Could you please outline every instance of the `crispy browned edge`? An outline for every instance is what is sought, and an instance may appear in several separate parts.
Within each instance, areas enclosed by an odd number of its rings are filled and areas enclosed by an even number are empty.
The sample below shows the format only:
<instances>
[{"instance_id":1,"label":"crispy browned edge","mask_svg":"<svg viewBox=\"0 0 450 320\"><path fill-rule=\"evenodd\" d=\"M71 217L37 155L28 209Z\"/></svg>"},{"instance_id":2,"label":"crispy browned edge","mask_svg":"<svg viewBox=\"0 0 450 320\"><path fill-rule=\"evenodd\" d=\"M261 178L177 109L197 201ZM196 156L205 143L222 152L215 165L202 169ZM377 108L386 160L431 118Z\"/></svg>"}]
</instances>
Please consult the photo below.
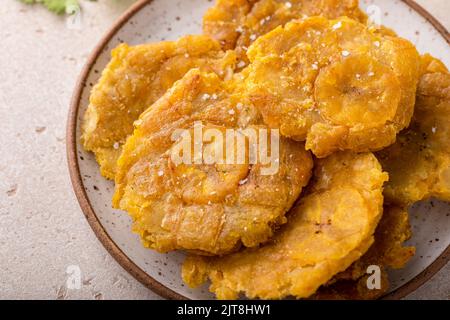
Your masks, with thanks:
<instances>
[{"instance_id":1,"label":"crispy browned edge","mask_svg":"<svg viewBox=\"0 0 450 320\"><path fill-rule=\"evenodd\" d=\"M125 24L138 12L145 6L151 3L154 0L140 0L129 8L113 25L92 52L77 81L70 105L67 123L66 136L66 146L68 165L73 188L82 210L88 222L99 240L107 250L123 268L144 285L158 294L169 299L177 299L184 300L188 298L170 289L150 276L131 260L127 256L109 236L99 220L90 202L84 187L79 168L77 152L77 142L76 138L77 122L77 116L82 93L86 85L86 81L95 62L107 44L120 28ZM443 267L450 259L450 246L448 246L440 256L422 272L407 283L386 295L381 299L401 299L421 286ZM429 21L439 32L450 45L450 35L446 28L441 24L428 12L413 0L401 0Z\"/></svg>"}]
</instances>

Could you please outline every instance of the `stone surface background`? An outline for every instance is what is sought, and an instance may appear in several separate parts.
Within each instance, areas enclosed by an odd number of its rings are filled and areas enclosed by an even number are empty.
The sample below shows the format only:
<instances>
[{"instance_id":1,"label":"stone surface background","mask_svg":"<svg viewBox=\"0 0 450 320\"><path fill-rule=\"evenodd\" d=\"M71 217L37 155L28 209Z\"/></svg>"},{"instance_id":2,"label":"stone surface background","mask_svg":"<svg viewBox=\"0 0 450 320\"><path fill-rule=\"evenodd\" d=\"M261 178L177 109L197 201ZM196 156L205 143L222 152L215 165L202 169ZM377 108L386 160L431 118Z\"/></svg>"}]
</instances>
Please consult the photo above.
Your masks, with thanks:
<instances>
[{"instance_id":1,"label":"stone surface background","mask_svg":"<svg viewBox=\"0 0 450 320\"><path fill-rule=\"evenodd\" d=\"M157 295L144 287L117 264L98 241L85 220L71 187L66 161L65 144L66 118L70 99L77 77L91 50L111 25L135 0L99 0L95 2L81 0L83 10L81 30L67 28L66 18L54 15L39 6L27 6L16 0L2 0L0 6L0 38L2 42L0 53L0 150L1 154L0 169L0 299L160 299ZM447 265L429 282L408 297L412 299L450 299L450 265ZM418 0L418 2L435 15L450 30L450 0ZM71 290L66 287L68 266L76 266L80 268L82 280L80 289Z\"/></svg>"}]
</instances>

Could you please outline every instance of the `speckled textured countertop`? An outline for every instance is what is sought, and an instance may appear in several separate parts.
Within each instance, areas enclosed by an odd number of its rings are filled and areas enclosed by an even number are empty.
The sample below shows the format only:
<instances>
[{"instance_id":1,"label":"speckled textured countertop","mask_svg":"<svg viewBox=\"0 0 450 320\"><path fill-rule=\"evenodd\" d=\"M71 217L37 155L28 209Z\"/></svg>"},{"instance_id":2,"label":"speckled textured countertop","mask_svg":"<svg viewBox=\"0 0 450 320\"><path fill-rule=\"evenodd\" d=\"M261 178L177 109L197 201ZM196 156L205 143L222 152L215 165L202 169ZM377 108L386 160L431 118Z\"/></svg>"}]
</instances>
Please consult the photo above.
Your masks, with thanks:
<instances>
[{"instance_id":1,"label":"speckled textured countertop","mask_svg":"<svg viewBox=\"0 0 450 320\"><path fill-rule=\"evenodd\" d=\"M83 216L71 187L66 161L65 142L66 119L71 95L78 75L90 52L101 37L116 19L135 0L100 0L93 2L81 0L83 12L80 30L68 28L66 18L55 16L39 6L29 7L16 0L3 0L0 9L0 36L3 48L0 52L0 120L0 147L2 158L0 165L0 299L159 299L160 297L144 287L118 265L97 240ZM448 264L430 281L408 297L414 299L450 299L450 265ZM450 20L447 15L450 10L450 0L417 0L450 30ZM73 266L80 269L81 281L79 289L68 289L66 285L68 274Z\"/></svg>"}]
</instances>

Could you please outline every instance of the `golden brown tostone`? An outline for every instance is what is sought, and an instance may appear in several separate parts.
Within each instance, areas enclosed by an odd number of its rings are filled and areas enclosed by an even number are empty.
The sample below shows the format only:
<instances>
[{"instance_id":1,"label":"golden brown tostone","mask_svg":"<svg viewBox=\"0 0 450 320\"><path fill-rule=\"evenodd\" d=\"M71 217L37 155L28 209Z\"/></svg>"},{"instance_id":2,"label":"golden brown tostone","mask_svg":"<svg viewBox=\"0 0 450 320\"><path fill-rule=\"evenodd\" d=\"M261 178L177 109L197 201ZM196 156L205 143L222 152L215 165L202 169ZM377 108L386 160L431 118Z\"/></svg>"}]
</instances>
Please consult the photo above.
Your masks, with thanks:
<instances>
[{"instance_id":1,"label":"golden brown tostone","mask_svg":"<svg viewBox=\"0 0 450 320\"><path fill-rule=\"evenodd\" d=\"M207 36L186 36L175 42L162 42L135 46L131 47L126 44L122 44L112 51L112 58L103 72L99 81L92 90L89 105L83 119L81 140L86 150L94 152L101 167L101 174L109 179L114 179L116 168L116 163L126 139L133 131L133 122L138 119L139 115L164 94L176 81L180 79L192 68L199 68L208 72L215 72L223 78L230 77L233 72L236 61L235 53L231 51L225 53L221 49L219 43Z\"/></svg>"},{"instance_id":2,"label":"golden brown tostone","mask_svg":"<svg viewBox=\"0 0 450 320\"><path fill-rule=\"evenodd\" d=\"M412 44L400 38L382 35L353 20L346 18L330 20L320 17L314 17L286 24L285 28L280 27L261 37L249 48L248 55L251 62L248 68L242 71L251 100L260 111L266 124L272 128L279 128L282 135L300 141L306 141L306 147L318 157L325 157L339 150L350 150L360 152L379 150L393 143L398 132L408 126L412 115L419 72L419 55Z\"/></svg>"},{"instance_id":3,"label":"golden brown tostone","mask_svg":"<svg viewBox=\"0 0 450 320\"><path fill-rule=\"evenodd\" d=\"M409 206L418 201L434 197L444 201L450 201L450 74L442 62L426 54L422 59L421 75L417 92L417 99L413 118L409 128L401 132L395 144L377 153L377 155L385 170L389 172L390 180L386 186L385 193L388 202Z\"/></svg>"},{"instance_id":4,"label":"golden brown tostone","mask_svg":"<svg viewBox=\"0 0 450 320\"><path fill-rule=\"evenodd\" d=\"M389 281L387 271L388 268L398 269L403 268L406 264L415 254L415 248L410 246L404 246L404 242L411 237L411 227L409 223L409 218L407 210L394 206L385 206L382 218L376 230L374 243L367 252L359 260L355 262L346 270L338 274L326 285L320 288L312 298L315 299L346 299L361 300L376 299L381 297L387 293L389 289ZM367 272L369 266L379 266L381 273L381 287L378 289L369 289L367 282L369 275Z\"/></svg>"},{"instance_id":5,"label":"golden brown tostone","mask_svg":"<svg viewBox=\"0 0 450 320\"><path fill-rule=\"evenodd\" d=\"M373 242L373 234L382 214L382 185L387 179L387 174L382 172L381 166L372 153L356 154L346 152L334 154L326 159L317 160L314 179L308 190L307 195L302 198L297 206L288 214L288 223L279 230L270 243L258 248L245 250L222 257L208 257L190 256L183 265L183 280L191 286L198 286L210 278L211 282L210 290L220 299L236 299L241 292L250 298L278 299L290 296L301 298L309 297L322 285L328 282L336 274L347 269L350 265L364 254Z\"/></svg>"},{"instance_id":6,"label":"golden brown tostone","mask_svg":"<svg viewBox=\"0 0 450 320\"><path fill-rule=\"evenodd\" d=\"M215 5L208 10L204 16L203 27L204 33L218 40L225 49L235 49L240 60L245 63L248 62L246 55L247 48L259 37L273 30L279 26L283 26L290 21L311 16L323 16L330 19L334 19L342 16L346 16L361 22L366 22L366 15L359 9L357 0L294 0L290 1L280 0L218 0Z\"/></svg>"},{"instance_id":7,"label":"golden brown tostone","mask_svg":"<svg viewBox=\"0 0 450 320\"><path fill-rule=\"evenodd\" d=\"M275 174L265 175L261 171L267 167L260 162L253 164L247 158L242 164L195 164L177 163L173 160L174 144L171 137L176 130L183 129L194 131L196 122L202 121L204 131L214 129L223 132L227 129L267 128L261 124L258 114L248 105L233 81L224 82L217 75L193 69L140 117L133 135L128 140L119 159L114 200L115 207L128 211L134 220L133 230L141 236L145 246L164 252L181 249L207 254L223 254L235 250L242 244L250 248L270 239L275 228L286 221L284 216L299 196L302 189L308 182L312 166L312 160L309 152L305 151L304 144L280 138L280 155L276 160L280 168ZM248 155L249 141L245 146ZM214 145L215 141L211 141L208 146Z\"/></svg>"}]
</instances>

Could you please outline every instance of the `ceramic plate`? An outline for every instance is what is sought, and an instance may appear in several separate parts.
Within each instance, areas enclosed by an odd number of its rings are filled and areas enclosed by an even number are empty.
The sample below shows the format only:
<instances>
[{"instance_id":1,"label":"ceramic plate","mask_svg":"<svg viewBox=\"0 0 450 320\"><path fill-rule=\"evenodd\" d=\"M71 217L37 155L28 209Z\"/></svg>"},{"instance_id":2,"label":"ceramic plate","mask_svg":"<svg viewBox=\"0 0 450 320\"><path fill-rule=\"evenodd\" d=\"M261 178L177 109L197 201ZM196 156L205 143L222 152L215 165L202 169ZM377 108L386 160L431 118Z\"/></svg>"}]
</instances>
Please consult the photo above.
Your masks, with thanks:
<instances>
[{"instance_id":1,"label":"ceramic plate","mask_svg":"<svg viewBox=\"0 0 450 320\"><path fill-rule=\"evenodd\" d=\"M214 297L208 291L206 286L193 290L183 284L180 273L181 265L184 258L184 253L162 254L143 248L138 237L130 231L131 221L126 213L111 208L111 200L114 188L113 182L106 180L100 176L97 164L92 154L84 151L80 144L80 122L87 105L92 84L96 83L102 70L109 61L111 49L121 42L126 42L132 45L163 40L174 40L183 35L201 33L202 16L206 9L213 4L211 0L143 0L135 4L111 29L94 51L81 76L74 93L69 116L67 135L69 167L74 188L82 209L94 231L105 247L124 268L145 285L164 297L170 298L209 299ZM406 268L390 274L392 282L391 292L384 298L400 298L411 292L425 282L449 260L450 228L450 205L436 201L417 204L410 211L414 234L409 243L417 247L417 254ZM412 1L379 0L367 1L362 0L361 5L366 12L383 24L392 28L402 36L413 42L421 53L429 52L450 66L449 33L429 14Z\"/></svg>"}]
</instances>

